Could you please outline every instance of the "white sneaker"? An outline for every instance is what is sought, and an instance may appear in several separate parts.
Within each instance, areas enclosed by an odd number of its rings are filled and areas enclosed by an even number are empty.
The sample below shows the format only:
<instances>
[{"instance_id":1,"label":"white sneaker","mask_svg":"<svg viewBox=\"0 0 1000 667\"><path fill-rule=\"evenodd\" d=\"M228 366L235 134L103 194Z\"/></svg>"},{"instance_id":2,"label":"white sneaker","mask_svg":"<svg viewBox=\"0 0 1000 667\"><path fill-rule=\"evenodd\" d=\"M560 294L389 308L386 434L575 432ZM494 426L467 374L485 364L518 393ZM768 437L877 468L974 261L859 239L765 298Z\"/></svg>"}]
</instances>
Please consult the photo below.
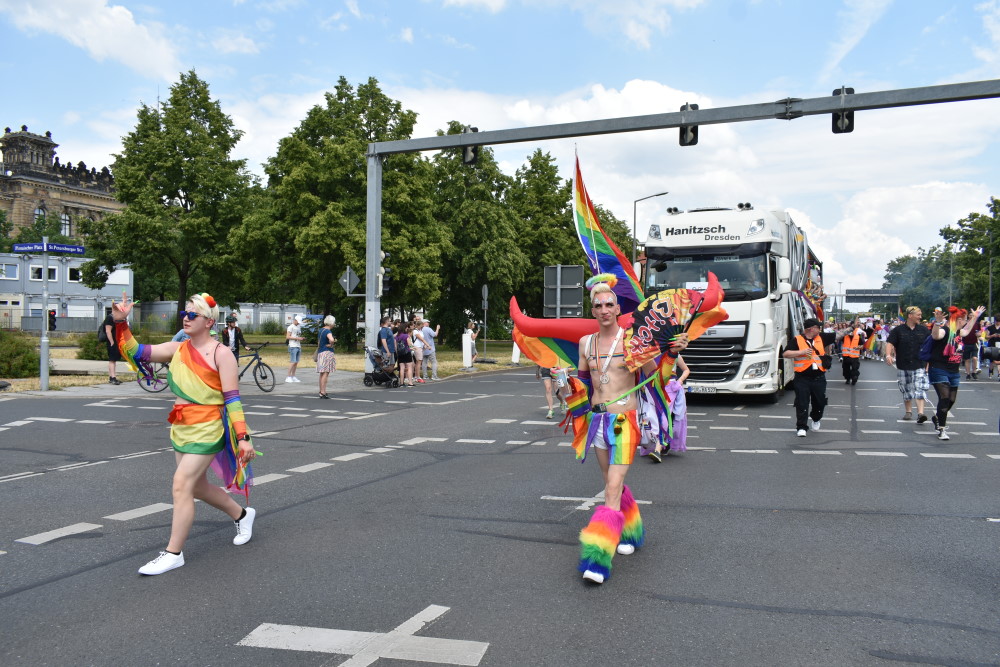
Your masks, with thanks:
<instances>
[{"instance_id":1,"label":"white sneaker","mask_svg":"<svg viewBox=\"0 0 1000 667\"><path fill-rule=\"evenodd\" d=\"M250 540L252 536L252 530L256 512L254 508L246 507L246 516L241 520L235 522L237 533L233 540L233 545L240 545L244 544Z\"/></svg>"},{"instance_id":2,"label":"white sneaker","mask_svg":"<svg viewBox=\"0 0 1000 667\"><path fill-rule=\"evenodd\" d=\"M623 555L632 555L635 551L635 546L631 544L619 543L616 550L618 554Z\"/></svg>"},{"instance_id":3,"label":"white sneaker","mask_svg":"<svg viewBox=\"0 0 1000 667\"><path fill-rule=\"evenodd\" d=\"M301 383L301 380L296 377L293 377L292 380L292 382L299 383Z\"/></svg>"},{"instance_id":4,"label":"white sneaker","mask_svg":"<svg viewBox=\"0 0 1000 667\"><path fill-rule=\"evenodd\" d=\"M821 423L820 419L815 421L811 420L809 422L809 429L814 432L820 430Z\"/></svg>"},{"instance_id":5,"label":"white sneaker","mask_svg":"<svg viewBox=\"0 0 1000 667\"><path fill-rule=\"evenodd\" d=\"M161 574L185 565L183 553L175 555L165 551L161 551L158 557L146 564L138 570L139 574L152 576Z\"/></svg>"},{"instance_id":6,"label":"white sneaker","mask_svg":"<svg viewBox=\"0 0 1000 667\"><path fill-rule=\"evenodd\" d=\"M588 570L587 570L582 574L583 579L591 581L598 584L603 584L605 578L602 574Z\"/></svg>"},{"instance_id":7,"label":"white sneaker","mask_svg":"<svg viewBox=\"0 0 1000 667\"><path fill-rule=\"evenodd\" d=\"M938 435L938 439L944 441L951 440L947 433L946 427L940 427Z\"/></svg>"},{"instance_id":8,"label":"white sneaker","mask_svg":"<svg viewBox=\"0 0 1000 667\"><path fill-rule=\"evenodd\" d=\"M807 433L808 432L804 429L798 429L796 433L797 437L806 437Z\"/></svg>"},{"instance_id":9,"label":"white sneaker","mask_svg":"<svg viewBox=\"0 0 1000 667\"><path fill-rule=\"evenodd\" d=\"M295 382L295 378L290 376L285 378L285 383L291 383Z\"/></svg>"}]
</instances>

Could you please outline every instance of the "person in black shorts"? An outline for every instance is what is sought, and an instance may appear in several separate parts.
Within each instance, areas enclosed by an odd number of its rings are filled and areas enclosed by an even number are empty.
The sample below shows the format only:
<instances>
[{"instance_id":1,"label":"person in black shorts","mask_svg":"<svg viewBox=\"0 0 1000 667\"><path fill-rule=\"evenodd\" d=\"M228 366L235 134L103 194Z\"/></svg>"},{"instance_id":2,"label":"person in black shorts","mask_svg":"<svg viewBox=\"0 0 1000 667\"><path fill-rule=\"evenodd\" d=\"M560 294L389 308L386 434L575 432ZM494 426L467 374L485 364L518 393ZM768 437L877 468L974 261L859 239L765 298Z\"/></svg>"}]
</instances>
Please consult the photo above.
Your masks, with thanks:
<instances>
[{"instance_id":1,"label":"person in black shorts","mask_svg":"<svg viewBox=\"0 0 1000 667\"><path fill-rule=\"evenodd\" d=\"M102 323L106 335L105 344L107 349L109 376L109 383L113 385L119 385L123 383L116 378L116 362L123 361L118 346L115 322L110 311Z\"/></svg>"}]
</instances>

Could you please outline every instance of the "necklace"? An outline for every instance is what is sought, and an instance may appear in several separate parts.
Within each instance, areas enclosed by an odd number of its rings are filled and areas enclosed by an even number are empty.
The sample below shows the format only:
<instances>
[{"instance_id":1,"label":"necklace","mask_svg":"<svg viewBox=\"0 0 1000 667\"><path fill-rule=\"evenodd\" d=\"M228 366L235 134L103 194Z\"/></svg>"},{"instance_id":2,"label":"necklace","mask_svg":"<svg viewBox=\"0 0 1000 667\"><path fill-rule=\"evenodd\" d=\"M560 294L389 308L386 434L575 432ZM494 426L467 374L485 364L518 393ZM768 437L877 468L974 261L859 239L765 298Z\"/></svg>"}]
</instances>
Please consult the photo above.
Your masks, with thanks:
<instances>
[{"instance_id":1,"label":"necklace","mask_svg":"<svg viewBox=\"0 0 1000 667\"><path fill-rule=\"evenodd\" d=\"M618 331L614 340L601 367L601 371L600 380L601 384L606 384L611 380L607 372L615 350L622 336L624 329L619 327ZM600 355L600 335L598 332L596 344L596 355L599 366L601 362Z\"/></svg>"}]
</instances>

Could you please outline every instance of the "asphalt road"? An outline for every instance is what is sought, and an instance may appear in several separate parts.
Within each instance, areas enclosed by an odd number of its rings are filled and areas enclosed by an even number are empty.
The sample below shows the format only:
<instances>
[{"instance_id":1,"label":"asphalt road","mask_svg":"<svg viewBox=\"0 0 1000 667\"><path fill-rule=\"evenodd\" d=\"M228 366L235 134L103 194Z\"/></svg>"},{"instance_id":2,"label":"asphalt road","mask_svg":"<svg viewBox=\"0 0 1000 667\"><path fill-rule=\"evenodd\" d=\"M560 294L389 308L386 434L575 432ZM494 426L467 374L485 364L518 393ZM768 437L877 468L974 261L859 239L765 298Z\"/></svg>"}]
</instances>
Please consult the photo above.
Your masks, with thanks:
<instances>
[{"instance_id":1,"label":"asphalt road","mask_svg":"<svg viewBox=\"0 0 1000 667\"><path fill-rule=\"evenodd\" d=\"M690 406L690 451L656 464L639 459L628 474L647 526L647 545L632 556L615 558L613 577L601 587L584 583L576 572L577 538L602 488L596 461L574 462L566 434L544 418L544 402L531 370L465 376L405 390L340 383L329 402L282 387L272 395L244 386L244 404L260 450L251 502L259 512L252 541L235 548L233 524L215 510L200 504L182 569L146 578L135 571L164 547L169 533L171 455L166 422L170 397L144 394L133 385L117 392L0 399L0 650L2 665L477 665L1000 665L1000 438L996 432L1000 382L964 382L951 421L952 441L938 442L929 424L904 423L892 368L865 361L858 386L846 387L831 372L830 403L820 432L796 439L790 393L779 405L697 396Z\"/></svg>"}]
</instances>

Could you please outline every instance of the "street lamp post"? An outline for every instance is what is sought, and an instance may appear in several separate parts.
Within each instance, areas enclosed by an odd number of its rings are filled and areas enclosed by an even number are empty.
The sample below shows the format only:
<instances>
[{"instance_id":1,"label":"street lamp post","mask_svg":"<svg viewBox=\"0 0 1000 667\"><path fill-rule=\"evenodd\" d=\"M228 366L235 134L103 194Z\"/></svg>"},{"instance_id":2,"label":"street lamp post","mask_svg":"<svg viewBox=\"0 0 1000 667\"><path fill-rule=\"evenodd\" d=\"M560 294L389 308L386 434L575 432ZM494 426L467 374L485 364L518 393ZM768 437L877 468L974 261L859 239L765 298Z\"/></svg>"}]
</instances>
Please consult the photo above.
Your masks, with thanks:
<instances>
[{"instance_id":1,"label":"street lamp post","mask_svg":"<svg viewBox=\"0 0 1000 667\"><path fill-rule=\"evenodd\" d=\"M637 261L636 216L636 206L638 202L668 194L668 191L665 191L634 200L633 205L633 241L632 264L634 265Z\"/></svg>"},{"instance_id":2,"label":"street lamp post","mask_svg":"<svg viewBox=\"0 0 1000 667\"><path fill-rule=\"evenodd\" d=\"M844 295L842 285L842 281L838 281L838 290L840 301L840 315L837 321L843 321L844 309Z\"/></svg>"}]
</instances>

